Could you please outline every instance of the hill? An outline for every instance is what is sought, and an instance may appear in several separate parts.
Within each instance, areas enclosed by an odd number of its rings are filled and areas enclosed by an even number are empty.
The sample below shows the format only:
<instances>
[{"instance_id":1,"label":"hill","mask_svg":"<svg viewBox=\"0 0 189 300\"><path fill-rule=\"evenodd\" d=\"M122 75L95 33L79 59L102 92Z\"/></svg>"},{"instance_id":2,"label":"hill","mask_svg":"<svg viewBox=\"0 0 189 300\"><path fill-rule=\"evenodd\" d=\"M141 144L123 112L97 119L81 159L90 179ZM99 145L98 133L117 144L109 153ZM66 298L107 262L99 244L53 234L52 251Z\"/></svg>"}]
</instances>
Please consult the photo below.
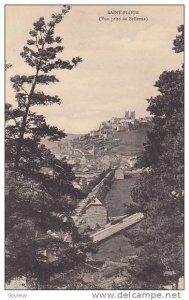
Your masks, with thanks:
<instances>
[{"instance_id":1,"label":"hill","mask_svg":"<svg viewBox=\"0 0 189 300\"><path fill-rule=\"evenodd\" d=\"M43 144L58 158L62 158L64 156L69 154L70 152L70 141L73 141L71 140L79 138L83 135L77 134L67 134L67 136L59 141L49 141L48 139L44 138L42 141Z\"/></svg>"},{"instance_id":2,"label":"hill","mask_svg":"<svg viewBox=\"0 0 189 300\"><path fill-rule=\"evenodd\" d=\"M72 144L74 148L78 148L82 150L86 150L88 151L94 148L95 154L97 156L101 156L105 154L109 155L113 155L118 154L125 156L130 155L136 155L143 150L143 145L146 141L147 137L147 132L150 128L150 124L146 124L144 125L131 128L123 130L119 132L115 131L105 139L101 137L90 136L90 134L84 135L78 138L72 140Z\"/></svg>"},{"instance_id":3,"label":"hill","mask_svg":"<svg viewBox=\"0 0 189 300\"><path fill-rule=\"evenodd\" d=\"M96 157L101 157L105 155L113 156L117 155L126 156L135 156L139 154L143 150L143 146L146 141L147 137L147 133L150 129L150 122L146 123L137 123L137 125L128 128L121 131L114 131L105 138L102 136L91 136L90 133L84 135L68 134L68 136L60 141L54 142L48 141L46 138L42 141L52 152L54 154L59 158L69 155L73 153L73 149L78 149L86 153L91 153L94 151Z\"/></svg>"}]
</instances>

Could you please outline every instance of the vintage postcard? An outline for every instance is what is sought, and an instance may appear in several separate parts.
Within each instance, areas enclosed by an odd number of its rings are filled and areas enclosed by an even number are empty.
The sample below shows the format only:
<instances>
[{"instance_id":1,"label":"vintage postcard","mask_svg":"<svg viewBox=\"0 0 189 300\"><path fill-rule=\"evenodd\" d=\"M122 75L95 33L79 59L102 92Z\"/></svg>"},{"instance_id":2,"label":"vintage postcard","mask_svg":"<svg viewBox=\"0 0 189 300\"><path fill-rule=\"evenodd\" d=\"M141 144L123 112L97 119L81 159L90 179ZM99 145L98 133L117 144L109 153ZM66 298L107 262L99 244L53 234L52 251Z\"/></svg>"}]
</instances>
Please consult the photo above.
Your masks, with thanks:
<instances>
[{"instance_id":1,"label":"vintage postcard","mask_svg":"<svg viewBox=\"0 0 189 300\"><path fill-rule=\"evenodd\" d=\"M105 290L124 291L128 297L130 290L164 290L177 292L184 289L184 5L22 5L6 4L5 12L5 175L5 290L93 290L93 298L125 298L118 294L106 295Z\"/></svg>"}]
</instances>

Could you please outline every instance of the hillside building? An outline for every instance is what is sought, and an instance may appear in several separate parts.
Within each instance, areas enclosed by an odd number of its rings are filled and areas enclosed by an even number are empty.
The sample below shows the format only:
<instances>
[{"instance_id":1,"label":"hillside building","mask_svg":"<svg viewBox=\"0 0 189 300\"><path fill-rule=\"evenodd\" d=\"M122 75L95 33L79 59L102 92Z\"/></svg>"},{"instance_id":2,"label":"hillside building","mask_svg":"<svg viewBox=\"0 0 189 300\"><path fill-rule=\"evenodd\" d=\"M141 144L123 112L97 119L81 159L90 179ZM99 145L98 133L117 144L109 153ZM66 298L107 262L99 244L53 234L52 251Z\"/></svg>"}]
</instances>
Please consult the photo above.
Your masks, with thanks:
<instances>
[{"instance_id":1,"label":"hillside building","mask_svg":"<svg viewBox=\"0 0 189 300\"><path fill-rule=\"evenodd\" d=\"M132 112L126 111L125 114L125 121L128 123L134 124L135 122L135 111L130 111Z\"/></svg>"},{"instance_id":2,"label":"hillside building","mask_svg":"<svg viewBox=\"0 0 189 300\"><path fill-rule=\"evenodd\" d=\"M135 111L131 111L130 114L130 118L134 120L135 120Z\"/></svg>"},{"instance_id":3,"label":"hillside building","mask_svg":"<svg viewBox=\"0 0 189 300\"><path fill-rule=\"evenodd\" d=\"M86 224L92 229L95 229L97 226L102 227L107 224L107 210L103 205L98 198L94 198L86 207L85 210L85 214L84 216Z\"/></svg>"},{"instance_id":4,"label":"hillside building","mask_svg":"<svg viewBox=\"0 0 189 300\"><path fill-rule=\"evenodd\" d=\"M118 132L123 131L125 130L125 126L121 124L119 125L117 125L117 130Z\"/></svg>"},{"instance_id":5,"label":"hillside building","mask_svg":"<svg viewBox=\"0 0 189 300\"><path fill-rule=\"evenodd\" d=\"M124 179L124 171L123 170L119 168L120 169L116 169L115 174L115 179L120 179L118 180Z\"/></svg>"},{"instance_id":6,"label":"hillside building","mask_svg":"<svg viewBox=\"0 0 189 300\"><path fill-rule=\"evenodd\" d=\"M90 132L90 137L99 137L99 131L94 131L94 130Z\"/></svg>"},{"instance_id":7,"label":"hillside building","mask_svg":"<svg viewBox=\"0 0 189 300\"><path fill-rule=\"evenodd\" d=\"M132 112L126 111L125 114L125 116L120 118L116 117L112 117L111 120L104 122L101 123L99 128L100 134L104 133L105 130L110 130L111 132L116 131L121 131L129 128L129 124L135 124L135 111L130 111Z\"/></svg>"},{"instance_id":8,"label":"hillside building","mask_svg":"<svg viewBox=\"0 0 189 300\"><path fill-rule=\"evenodd\" d=\"M128 120L130 119L135 120L135 111L130 111L132 112L126 111L125 114L125 119L129 119Z\"/></svg>"},{"instance_id":9,"label":"hillside building","mask_svg":"<svg viewBox=\"0 0 189 300\"><path fill-rule=\"evenodd\" d=\"M100 130L105 129L111 128L110 127L110 121L105 121L101 123L99 128Z\"/></svg>"}]
</instances>

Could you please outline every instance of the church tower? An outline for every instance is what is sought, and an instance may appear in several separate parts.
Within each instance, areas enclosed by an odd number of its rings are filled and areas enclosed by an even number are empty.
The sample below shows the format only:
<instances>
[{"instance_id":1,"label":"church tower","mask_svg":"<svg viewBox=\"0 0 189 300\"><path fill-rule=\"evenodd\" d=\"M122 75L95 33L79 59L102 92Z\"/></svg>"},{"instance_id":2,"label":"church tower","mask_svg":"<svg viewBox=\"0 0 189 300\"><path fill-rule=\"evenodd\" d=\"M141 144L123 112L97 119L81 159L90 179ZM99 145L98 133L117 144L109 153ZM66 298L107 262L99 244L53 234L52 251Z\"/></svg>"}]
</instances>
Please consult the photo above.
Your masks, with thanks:
<instances>
[{"instance_id":1,"label":"church tower","mask_svg":"<svg viewBox=\"0 0 189 300\"><path fill-rule=\"evenodd\" d=\"M135 111L131 111L130 116L131 119L135 120Z\"/></svg>"},{"instance_id":2,"label":"church tower","mask_svg":"<svg viewBox=\"0 0 189 300\"><path fill-rule=\"evenodd\" d=\"M125 114L125 118L128 119L129 119L129 111L126 111Z\"/></svg>"}]
</instances>

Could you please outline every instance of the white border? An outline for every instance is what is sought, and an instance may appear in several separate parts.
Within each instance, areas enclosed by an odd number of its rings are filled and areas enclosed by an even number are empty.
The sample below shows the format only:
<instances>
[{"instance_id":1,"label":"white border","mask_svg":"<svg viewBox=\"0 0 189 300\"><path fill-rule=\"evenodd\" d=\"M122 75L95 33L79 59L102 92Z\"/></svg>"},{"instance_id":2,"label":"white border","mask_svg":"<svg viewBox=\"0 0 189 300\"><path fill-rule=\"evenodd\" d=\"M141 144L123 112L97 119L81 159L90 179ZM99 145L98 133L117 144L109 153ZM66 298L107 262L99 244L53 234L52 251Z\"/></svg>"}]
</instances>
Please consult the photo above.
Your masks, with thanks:
<instances>
[{"instance_id":1,"label":"white border","mask_svg":"<svg viewBox=\"0 0 189 300\"><path fill-rule=\"evenodd\" d=\"M0 1L0 20L1 24L0 29L0 35L3 42L4 34L4 5L9 4L48 4L69 4L98 5L96 4L105 5L111 4L120 5L136 4L137 5L144 4L148 5L152 4L166 4L185 5L185 65L186 69L185 76L186 80L185 81L185 193L185 264L185 283L186 287L185 291L181 291L181 299L189 299L189 282L189 261L188 257L189 243L188 235L189 231L188 210L189 212L188 193L188 188L189 170L188 161L189 145L188 141L189 115L189 106L187 98L189 86L187 83L189 77L188 70L188 64L189 24L189 0L175 1L155 1L151 0L147 1L119 1L119 4L114 1L103 1L97 0L92 2L86 1L60 1L41 1L34 0L30 1ZM0 206L1 217L0 220L0 226L1 230L0 235L1 240L0 245L1 260L0 263L0 291L1 299L9 299L9 293L19 294L19 291L5 291L4 288L4 220L4 199L3 195L4 187L4 151L1 151L0 160L1 171L0 184L1 197ZM92 299L92 291L20 291L21 294L26 294L28 299L51 299L56 296L56 300L61 299L80 299L87 300ZM0 126L1 149L4 149L4 91L2 86L0 92L1 93ZM1 57L0 63L1 65L1 81L2 85L4 81L4 48L2 45L0 49ZM156 293L159 291L153 291Z\"/></svg>"}]
</instances>

